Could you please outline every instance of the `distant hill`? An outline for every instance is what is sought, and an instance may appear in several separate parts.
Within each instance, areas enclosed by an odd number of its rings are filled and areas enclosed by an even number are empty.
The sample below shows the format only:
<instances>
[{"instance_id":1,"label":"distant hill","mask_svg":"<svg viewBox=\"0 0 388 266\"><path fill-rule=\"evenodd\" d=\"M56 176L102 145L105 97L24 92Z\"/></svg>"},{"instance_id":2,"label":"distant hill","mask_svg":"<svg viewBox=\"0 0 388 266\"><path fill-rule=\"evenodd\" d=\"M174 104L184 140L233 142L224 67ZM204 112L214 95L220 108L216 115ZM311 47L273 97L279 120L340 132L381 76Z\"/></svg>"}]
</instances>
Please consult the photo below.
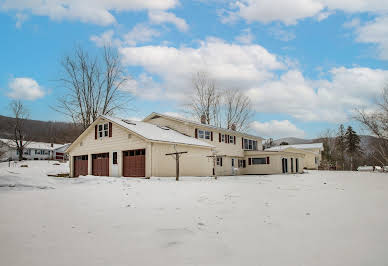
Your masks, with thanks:
<instances>
[{"instance_id":1,"label":"distant hill","mask_svg":"<svg viewBox=\"0 0 388 266\"><path fill-rule=\"evenodd\" d=\"M292 137L286 137L288 138L283 138L275 140L272 142L277 146L281 144L279 143L286 142L290 145L299 144L307 144L312 143L315 141L311 139L304 139Z\"/></svg>"},{"instance_id":2,"label":"distant hill","mask_svg":"<svg viewBox=\"0 0 388 266\"><path fill-rule=\"evenodd\" d=\"M290 145L301 144L307 144L319 142L323 142L322 139L316 138L318 139L305 139L290 137L286 138L284 138L278 139L273 141L275 146L277 146L281 144L279 143L286 142ZM375 138L375 137L367 135L360 135L360 146L361 148L364 152L368 153L370 145L370 144Z\"/></svg>"},{"instance_id":3,"label":"distant hill","mask_svg":"<svg viewBox=\"0 0 388 266\"><path fill-rule=\"evenodd\" d=\"M62 144L72 142L81 134L82 128L71 123L65 122L46 121L32 120L26 120L26 126L29 130L29 132L32 141ZM14 118L3 116L0 115L0 138L12 138L12 130L11 125L14 120Z\"/></svg>"}]
</instances>

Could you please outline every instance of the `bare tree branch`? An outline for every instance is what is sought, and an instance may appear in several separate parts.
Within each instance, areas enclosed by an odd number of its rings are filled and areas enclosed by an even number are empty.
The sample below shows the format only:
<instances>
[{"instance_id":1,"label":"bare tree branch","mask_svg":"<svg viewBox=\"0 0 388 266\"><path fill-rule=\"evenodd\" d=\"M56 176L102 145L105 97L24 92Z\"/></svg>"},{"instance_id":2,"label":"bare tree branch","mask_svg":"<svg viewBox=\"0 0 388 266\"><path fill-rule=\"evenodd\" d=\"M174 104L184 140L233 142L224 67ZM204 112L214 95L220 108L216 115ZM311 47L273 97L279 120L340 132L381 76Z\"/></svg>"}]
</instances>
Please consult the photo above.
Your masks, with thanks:
<instances>
[{"instance_id":1,"label":"bare tree branch","mask_svg":"<svg viewBox=\"0 0 388 266\"><path fill-rule=\"evenodd\" d=\"M91 57L82 47L76 47L73 54L64 57L61 63L63 74L59 80L63 88L68 92L58 99L58 103L54 110L62 113L71 118L74 123L79 124L85 129L100 115L112 115L119 111L133 110L131 104L133 97L127 92L122 91L121 88L128 78L125 74L120 58L116 51L109 47L105 47L101 56Z\"/></svg>"}]
</instances>

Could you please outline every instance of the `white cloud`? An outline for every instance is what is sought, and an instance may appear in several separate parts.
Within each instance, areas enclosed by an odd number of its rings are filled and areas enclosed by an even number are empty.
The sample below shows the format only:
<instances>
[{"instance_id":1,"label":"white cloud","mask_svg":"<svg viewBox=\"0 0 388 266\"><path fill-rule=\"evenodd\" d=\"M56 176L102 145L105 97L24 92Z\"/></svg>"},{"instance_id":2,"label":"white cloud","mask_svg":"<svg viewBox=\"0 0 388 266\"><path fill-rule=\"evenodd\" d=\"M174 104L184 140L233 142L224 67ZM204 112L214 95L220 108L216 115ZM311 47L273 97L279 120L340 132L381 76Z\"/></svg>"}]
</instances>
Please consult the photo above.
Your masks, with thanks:
<instances>
[{"instance_id":1,"label":"white cloud","mask_svg":"<svg viewBox=\"0 0 388 266\"><path fill-rule=\"evenodd\" d=\"M45 93L36 81L30 78L27 78L23 77L21 78L15 78L10 81L9 84L10 92L9 90L8 96L11 98L15 99L36 100L34 99L42 98L45 94Z\"/></svg>"},{"instance_id":2,"label":"white cloud","mask_svg":"<svg viewBox=\"0 0 388 266\"><path fill-rule=\"evenodd\" d=\"M133 29L126 34L124 36L124 42L129 45L134 46L138 43L145 43L151 41L154 37L158 37L160 34L159 32L146 25L142 24L138 24L133 27Z\"/></svg>"},{"instance_id":3,"label":"white cloud","mask_svg":"<svg viewBox=\"0 0 388 266\"><path fill-rule=\"evenodd\" d=\"M150 22L155 24L170 23L174 24L179 30L184 32L188 30L189 27L184 19L176 17L174 13L168 12L158 10L156 11L151 11L148 13Z\"/></svg>"},{"instance_id":4,"label":"white cloud","mask_svg":"<svg viewBox=\"0 0 388 266\"><path fill-rule=\"evenodd\" d=\"M156 37L160 36L160 33L156 30L144 24L136 24L130 31L123 35L122 39L116 38L115 35L115 31L111 30L106 31L99 35L91 35L90 40L94 42L97 46L102 47L105 45L109 45L113 46L120 47L124 45L134 46L141 43L146 43L152 41Z\"/></svg>"},{"instance_id":5,"label":"white cloud","mask_svg":"<svg viewBox=\"0 0 388 266\"><path fill-rule=\"evenodd\" d=\"M28 19L28 15L23 13L18 13L15 15L16 19L16 25L15 23L16 28L20 29L21 28L23 23Z\"/></svg>"},{"instance_id":6,"label":"white cloud","mask_svg":"<svg viewBox=\"0 0 388 266\"><path fill-rule=\"evenodd\" d=\"M274 26L269 29L270 34L275 38L279 40L287 42L288 41L295 39L296 36L295 35L293 32L282 29L282 27L280 26Z\"/></svg>"},{"instance_id":7,"label":"white cloud","mask_svg":"<svg viewBox=\"0 0 388 266\"><path fill-rule=\"evenodd\" d=\"M265 23L276 21L280 21L287 25L291 25L295 24L300 20L307 18L315 17L319 21L325 19L337 10L349 13L359 13L364 12L383 13L388 11L388 6L385 0L296 0L292 1L286 0L239 0L234 2L230 5L232 10L223 10L222 22L226 22L235 21L237 17L243 18L249 22L257 21Z\"/></svg>"},{"instance_id":8,"label":"white cloud","mask_svg":"<svg viewBox=\"0 0 388 266\"><path fill-rule=\"evenodd\" d=\"M131 93L132 95L146 99L151 100L161 100L162 96L164 92L163 90L158 83L153 80L153 78L145 73L141 73L137 79L133 79L129 78L121 88L122 91L127 91Z\"/></svg>"},{"instance_id":9,"label":"white cloud","mask_svg":"<svg viewBox=\"0 0 388 266\"><path fill-rule=\"evenodd\" d=\"M246 29L244 29L241 35L238 36L234 39L238 42L244 44L249 44L253 42L254 38L254 37L250 29L248 28Z\"/></svg>"},{"instance_id":10,"label":"white cloud","mask_svg":"<svg viewBox=\"0 0 388 266\"><path fill-rule=\"evenodd\" d=\"M5 0L0 3L0 8L6 11L11 10L30 12L31 14L39 16L47 16L54 20L74 20L101 25L107 25L117 22L111 11L127 11L150 10L167 10L174 7L178 4L178 0L52 0L48 1L36 0Z\"/></svg>"},{"instance_id":11,"label":"white cloud","mask_svg":"<svg viewBox=\"0 0 388 266\"><path fill-rule=\"evenodd\" d=\"M380 16L375 19L374 20L363 25L353 24L356 29L356 34L357 36L356 41L363 43L371 43L377 45L377 49L378 57L384 60L388 60L388 15Z\"/></svg>"},{"instance_id":12,"label":"white cloud","mask_svg":"<svg viewBox=\"0 0 388 266\"><path fill-rule=\"evenodd\" d=\"M112 30L108 30L99 35L92 35L90 38L90 40L94 42L98 47L102 47L107 45L111 45L113 46L120 43L119 41L114 39L113 37L114 35L114 31Z\"/></svg>"},{"instance_id":13,"label":"white cloud","mask_svg":"<svg viewBox=\"0 0 388 266\"><path fill-rule=\"evenodd\" d=\"M324 121L335 122L347 120L350 113L355 107L367 106L371 103L388 81L388 70L384 70L356 67L352 68L338 67L322 74L329 79L321 80L307 80L298 68L298 64L290 64L286 59L282 59L271 53L259 45L242 45L227 43L218 39L211 38L201 42L198 48L157 46L125 47L120 49L125 64L129 66L141 66L148 75L156 76L158 81L152 80L152 85L137 87L142 88L142 93L138 96L156 99L172 99L183 102L192 91L192 75L198 71L207 71L211 77L215 79L217 86L221 88L235 88L243 90L251 99L257 112L270 113L284 113L303 121ZM140 82L145 83L150 77Z\"/></svg>"},{"instance_id":14,"label":"white cloud","mask_svg":"<svg viewBox=\"0 0 388 266\"><path fill-rule=\"evenodd\" d=\"M230 44L218 39L210 38L205 41L200 42L199 48L191 48L183 47L179 48L162 46L125 47L118 50L123 56L123 62L129 66L142 66L148 73L157 75L163 79L163 84L166 88L166 97L178 99L185 98L190 89L192 76L199 71L206 71L223 86L230 87L239 87L269 79L274 75L271 71L285 68L282 62L274 55L270 53L260 45L244 45Z\"/></svg>"},{"instance_id":15,"label":"white cloud","mask_svg":"<svg viewBox=\"0 0 388 266\"><path fill-rule=\"evenodd\" d=\"M268 23L274 21L281 21L287 25L296 24L298 20L303 18L310 17L317 15L324 7L319 1L311 0L296 0L292 1L286 0L263 0L259 1L253 0L242 0L236 2L237 9L236 14L249 22L258 21L265 23Z\"/></svg>"},{"instance_id":16,"label":"white cloud","mask_svg":"<svg viewBox=\"0 0 388 266\"><path fill-rule=\"evenodd\" d=\"M275 138L294 137L302 138L305 136L305 132L302 130L298 128L288 120L284 120L280 121L276 120L270 120L272 121L265 122L261 122L255 121L250 124L250 127L258 136Z\"/></svg>"},{"instance_id":17,"label":"white cloud","mask_svg":"<svg viewBox=\"0 0 388 266\"><path fill-rule=\"evenodd\" d=\"M320 121L339 122L347 120L349 113L357 107L368 106L381 91L388 79L388 71L382 70L375 70L367 68L349 68L341 67L332 69L329 73L330 75L330 80L311 81L305 79L300 71L296 70L291 70L282 75L279 79L269 81L248 90L248 94L251 98L257 111L260 112L268 112L285 113L304 121Z\"/></svg>"}]
</instances>

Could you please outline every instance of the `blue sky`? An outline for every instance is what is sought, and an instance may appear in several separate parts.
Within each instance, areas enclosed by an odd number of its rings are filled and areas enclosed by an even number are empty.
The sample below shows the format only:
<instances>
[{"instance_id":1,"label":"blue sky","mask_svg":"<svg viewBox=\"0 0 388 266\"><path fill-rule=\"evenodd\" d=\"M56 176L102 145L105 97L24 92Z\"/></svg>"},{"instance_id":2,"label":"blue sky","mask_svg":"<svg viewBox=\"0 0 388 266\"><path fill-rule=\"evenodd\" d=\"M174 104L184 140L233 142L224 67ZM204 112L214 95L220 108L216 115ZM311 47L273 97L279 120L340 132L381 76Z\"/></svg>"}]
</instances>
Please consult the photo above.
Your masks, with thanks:
<instances>
[{"instance_id":1,"label":"blue sky","mask_svg":"<svg viewBox=\"0 0 388 266\"><path fill-rule=\"evenodd\" d=\"M0 43L0 115L10 115L7 106L12 99L22 99L31 112L31 119L48 120L65 120L64 116L50 109L65 92L57 80L60 75L60 59L71 51L75 45L81 45L93 53L98 53L103 45L108 43L119 51L128 74L132 79L123 89L136 96L132 104L137 110L133 112L119 115L141 118L153 111L174 114L181 114L181 105L187 101L191 88L190 78L197 71L207 71L221 88L239 88L251 98L256 111L250 132L266 137L282 137L291 136L313 138L328 128L336 128L339 123L352 124L358 128L351 118L355 108L373 109L373 102L388 82L388 6L387 0L256 0L227 1L221 0L196 1L160 0L146 1L110 0L53 0L49 1L31 0L0 0L0 25L3 39Z\"/></svg>"}]
</instances>

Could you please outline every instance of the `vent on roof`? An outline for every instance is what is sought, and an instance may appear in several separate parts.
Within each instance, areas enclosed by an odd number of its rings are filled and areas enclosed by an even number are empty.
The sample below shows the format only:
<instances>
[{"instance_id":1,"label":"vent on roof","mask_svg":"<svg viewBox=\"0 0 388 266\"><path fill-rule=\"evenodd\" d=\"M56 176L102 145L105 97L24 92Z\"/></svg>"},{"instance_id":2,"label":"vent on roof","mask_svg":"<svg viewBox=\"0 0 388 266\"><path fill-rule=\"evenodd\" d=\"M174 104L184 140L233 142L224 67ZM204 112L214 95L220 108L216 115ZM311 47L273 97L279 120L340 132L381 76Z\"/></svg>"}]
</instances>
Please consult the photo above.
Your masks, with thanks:
<instances>
[{"instance_id":1,"label":"vent on roof","mask_svg":"<svg viewBox=\"0 0 388 266\"><path fill-rule=\"evenodd\" d=\"M159 126L158 124L158 127L164 130L170 130L170 128L166 126Z\"/></svg>"},{"instance_id":2,"label":"vent on roof","mask_svg":"<svg viewBox=\"0 0 388 266\"><path fill-rule=\"evenodd\" d=\"M136 123L132 122L134 121L126 120L121 120L124 122L131 125L136 125Z\"/></svg>"}]
</instances>

